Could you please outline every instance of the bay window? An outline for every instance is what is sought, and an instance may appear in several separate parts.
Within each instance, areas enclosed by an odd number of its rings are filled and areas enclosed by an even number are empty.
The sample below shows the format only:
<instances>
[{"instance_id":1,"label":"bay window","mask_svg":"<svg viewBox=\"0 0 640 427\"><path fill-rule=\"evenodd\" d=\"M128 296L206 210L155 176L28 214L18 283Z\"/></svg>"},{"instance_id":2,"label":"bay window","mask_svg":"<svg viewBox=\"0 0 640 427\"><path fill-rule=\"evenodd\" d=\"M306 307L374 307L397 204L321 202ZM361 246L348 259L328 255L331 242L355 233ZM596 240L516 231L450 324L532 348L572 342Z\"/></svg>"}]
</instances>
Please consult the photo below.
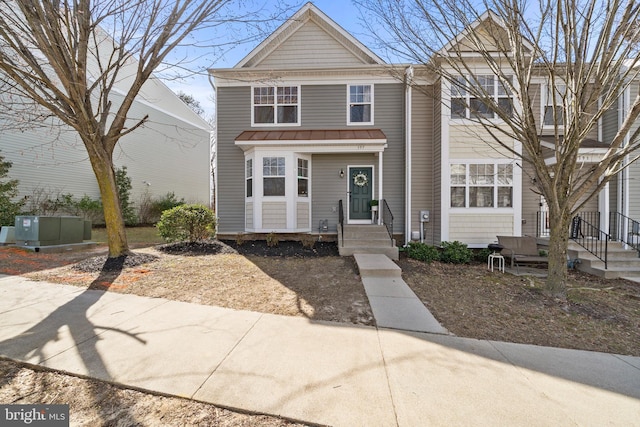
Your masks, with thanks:
<instances>
[{"instance_id":1,"label":"bay window","mask_svg":"<svg viewBox=\"0 0 640 427\"><path fill-rule=\"evenodd\" d=\"M285 157L263 157L263 196L285 196L285 173L286 175L285 161Z\"/></svg>"}]
</instances>

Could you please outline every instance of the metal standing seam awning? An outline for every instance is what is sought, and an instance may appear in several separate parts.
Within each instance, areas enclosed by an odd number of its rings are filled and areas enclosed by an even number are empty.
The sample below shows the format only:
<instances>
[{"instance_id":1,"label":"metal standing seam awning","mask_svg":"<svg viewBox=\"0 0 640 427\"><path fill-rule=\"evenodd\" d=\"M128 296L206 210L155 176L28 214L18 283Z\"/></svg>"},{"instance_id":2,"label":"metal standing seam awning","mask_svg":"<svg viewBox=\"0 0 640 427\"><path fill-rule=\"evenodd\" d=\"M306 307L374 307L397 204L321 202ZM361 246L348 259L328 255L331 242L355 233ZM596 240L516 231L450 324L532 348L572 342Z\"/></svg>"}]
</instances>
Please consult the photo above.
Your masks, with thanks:
<instances>
[{"instance_id":1,"label":"metal standing seam awning","mask_svg":"<svg viewBox=\"0 0 640 427\"><path fill-rule=\"evenodd\" d=\"M386 135L379 129L337 129L315 130L297 130L270 130L244 131L235 138L235 145L245 151L257 148L280 148L293 149L298 152L315 153L351 153L355 152L370 153L383 152L387 145Z\"/></svg>"},{"instance_id":2,"label":"metal standing seam awning","mask_svg":"<svg viewBox=\"0 0 640 427\"><path fill-rule=\"evenodd\" d=\"M609 150L609 145L603 142L587 138L582 141L578 151L578 160L582 163L598 163ZM542 135L540 136L541 145L549 150L548 154L545 157L545 164L550 165L555 164L556 160L554 154L556 147L556 140L554 136L548 135ZM559 138L559 144L562 144L563 140L561 135Z\"/></svg>"}]
</instances>

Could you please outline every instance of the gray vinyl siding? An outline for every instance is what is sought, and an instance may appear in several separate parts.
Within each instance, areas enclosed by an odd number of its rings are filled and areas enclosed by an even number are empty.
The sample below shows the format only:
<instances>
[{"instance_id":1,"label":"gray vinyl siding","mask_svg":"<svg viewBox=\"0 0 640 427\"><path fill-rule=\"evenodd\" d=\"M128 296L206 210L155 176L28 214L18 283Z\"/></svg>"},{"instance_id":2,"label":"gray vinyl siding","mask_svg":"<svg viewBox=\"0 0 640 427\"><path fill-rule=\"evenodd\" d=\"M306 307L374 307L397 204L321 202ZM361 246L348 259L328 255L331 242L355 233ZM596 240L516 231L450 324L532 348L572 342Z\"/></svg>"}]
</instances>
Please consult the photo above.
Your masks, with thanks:
<instances>
[{"instance_id":1,"label":"gray vinyl siding","mask_svg":"<svg viewBox=\"0 0 640 427\"><path fill-rule=\"evenodd\" d=\"M242 131L251 129L251 87L218 88L217 95L217 152L216 156L217 168L217 199L218 203L217 212L219 220L218 229L219 233L228 233L243 232L245 228L245 187L244 152L234 144L236 138Z\"/></svg>"},{"instance_id":2,"label":"gray vinyl siding","mask_svg":"<svg viewBox=\"0 0 640 427\"><path fill-rule=\"evenodd\" d=\"M420 225L419 210L430 210L430 222L424 223L424 238L426 242L433 243L434 239L435 196L434 173L435 162L434 157L435 151L433 134L434 124L434 110L433 85L412 90L412 171L412 193L411 232L420 232Z\"/></svg>"},{"instance_id":3,"label":"gray vinyl siding","mask_svg":"<svg viewBox=\"0 0 640 427\"><path fill-rule=\"evenodd\" d=\"M610 144L618 130L619 111L617 102L613 106L604 113L602 120L602 138L603 142ZM617 176L609 180L609 201L610 211L618 211L619 177ZM627 170L621 173L626 174Z\"/></svg>"},{"instance_id":4,"label":"gray vinyl siding","mask_svg":"<svg viewBox=\"0 0 640 427\"><path fill-rule=\"evenodd\" d=\"M404 234L405 206L405 149L404 120L404 86L400 84L384 84L375 86L375 127L382 129L387 138L388 146L383 155L383 162L384 198L389 205L394 217L394 234Z\"/></svg>"},{"instance_id":5,"label":"gray vinyl siding","mask_svg":"<svg viewBox=\"0 0 640 427\"><path fill-rule=\"evenodd\" d=\"M346 129L379 128L386 134L388 145L383 154L384 179L383 190L394 216L394 232L401 234L404 228L404 88L402 84L374 84L374 124L369 126L347 126L347 81L343 84L321 85L305 85L301 87L301 126L294 129ZM217 156L219 233L234 233L244 231L245 218L244 205L244 155L241 149L234 145L235 138L244 130L262 130L275 128L251 127L251 87L220 87L217 94L218 110L218 151ZM377 195L379 174L377 170L378 157L372 154L312 154L312 165L311 194L312 198L311 215L311 229L316 232L320 219L329 219L330 231L336 232L338 200L343 199L346 207L346 180L339 177L339 171L351 164L372 164L375 169L375 190Z\"/></svg>"},{"instance_id":6,"label":"gray vinyl siding","mask_svg":"<svg viewBox=\"0 0 640 427\"><path fill-rule=\"evenodd\" d=\"M629 216L636 221L640 221L640 197L637 196L640 194L640 163L637 161L632 163L628 172L629 178ZM631 87L630 99L632 103L637 96L640 87L640 83L637 79ZM640 125L640 119L637 118L629 134L632 135L637 130Z\"/></svg>"},{"instance_id":7,"label":"gray vinyl siding","mask_svg":"<svg viewBox=\"0 0 640 427\"><path fill-rule=\"evenodd\" d=\"M521 191L522 197L522 227L521 231L522 235L537 236L537 214L540 209L540 205L541 197L538 193L534 192L534 187L531 182L531 178L535 176L534 167L530 163L522 161L522 165L523 169L522 174L522 187ZM518 197L518 192L514 188L514 197Z\"/></svg>"},{"instance_id":8,"label":"gray vinyl siding","mask_svg":"<svg viewBox=\"0 0 640 427\"><path fill-rule=\"evenodd\" d=\"M343 129L347 128L346 124L347 118L346 112L347 98L347 84L340 85L316 85L302 86L301 91L302 110L301 113L301 129L329 129L334 128ZM373 94L377 97L377 93Z\"/></svg>"},{"instance_id":9,"label":"gray vinyl siding","mask_svg":"<svg viewBox=\"0 0 640 427\"><path fill-rule=\"evenodd\" d=\"M435 90L434 107L434 128L433 132L434 148L434 169L433 173L434 191L434 206L431 215L431 220L433 231L433 241L428 243L435 244L440 244L442 237L442 222L441 213L442 199L441 195L442 179L442 165L442 108L441 93L440 91L441 85L439 80L434 85Z\"/></svg>"},{"instance_id":10,"label":"gray vinyl siding","mask_svg":"<svg viewBox=\"0 0 640 427\"><path fill-rule=\"evenodd\" d=\"M374 178L377 183L378 175L378 158L372 154L353 154L313 154L312 159L312 199L311 212L312 218L311 227L313 232L317 231L320 220L328 220L329 232L336 232L339 219L339 201L343 200L344 213L346 222L348 205L348 173L347 166L352 165L372 165L374 169ZM340 178L340 170L345 171L345 178ZM377 191L377 184L374 190Z\"/></svg>"}]
</instances>

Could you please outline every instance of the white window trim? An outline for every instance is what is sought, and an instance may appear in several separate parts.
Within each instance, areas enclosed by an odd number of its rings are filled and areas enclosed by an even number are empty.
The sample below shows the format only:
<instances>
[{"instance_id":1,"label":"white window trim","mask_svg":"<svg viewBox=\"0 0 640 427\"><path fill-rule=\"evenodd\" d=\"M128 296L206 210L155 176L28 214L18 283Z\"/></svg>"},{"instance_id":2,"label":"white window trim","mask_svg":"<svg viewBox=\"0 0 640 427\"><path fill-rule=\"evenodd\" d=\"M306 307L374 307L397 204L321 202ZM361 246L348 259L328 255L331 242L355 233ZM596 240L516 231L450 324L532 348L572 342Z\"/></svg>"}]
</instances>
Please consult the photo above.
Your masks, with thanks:
<instances>
[{"instance_id":1,"label":"white window trim","mask_svg":"<svg viewBox=\"0 0 640 427\"><path fill-rule=\"evenodd\" d=\"M287 159L287 156L277 155L263 155L260 160L261 167L262 191L261 196L263 199L274 200L279 198L282 199L286 199L287 195L287 164L291 161ZM276 158L274 159L282 158L284 161L284 175L264 175L264 159L267 158ZM280 178L285 180L284 189L284 195L268 195L264 194L264 179L272 179L274 178Z\"/></svg>"},{"instance_id":2,"label":"white window trim","mask_svg":"<svg viewBox=\"0 0 640 427\"><path fill-rule=\"evenodd\" d=\"M541 98L541 102L540 115L541 113L540 121L540 125L541 129L554 129L555 124L545 124L545 112L547 107L553 105L549 103L549 88L551 84L548 82L542 83ZM559 82L557 83L565 86L565 97L567 96L566 94L567 88L565 82ZM565 125L563 124L556 126L560 130L564 130Z\"/></svg>"},{"instance_id":3,"label":"white window trim","mask_svg":"<svg viewBox=\"0 0 640 427\"><path fill-rule=\"evenodd\" d=\"M370 83L356 83L352 84L348 84L346 92L346 118L348 126L360 126L373 125L375 120L374 119L374 115L375 107L374 109L375 99L374 88L374 84ZM371 90L371 101L368 103L371 107L371 112L370 116L371 120L368 122L351 122L351 113L350 108L351 106L350 89L355 86L370 86Z\"/></svg>"},{"instance_id":4,"label":"white window trim","mask_svg":"<svg viewBox=\"0 0 640 427\"><path fill-rule=\"evenodd\" d=\"M466 82L464 99L465 105L465 117L452 117L452 100L463 97L453 96L453 83L447 82L449 91L448 92L449 97L448 102L449 119L455 123L476 124L484 120L491 121L497 123L504 122L492 111L494 117L477 117L471 115L470 100L475 97L471 96L468 88L473 76L479 76L484 77L493 76L493 95L494 101L498 106L499 102L499 99L511 99L512 105L512 111L516 112L516 106L514 100L513 94L509 95L499 95L500 80L498 76L489 72L479 72L473 75L468 75L463 77L464 81Z\"/></svg>"},{"instance_id":5,"label":"white window trim","mask_svg":"<svg viewBox=\"0 0 640 427\"><path fill-rule=\"evenodd\" d=\"M304 233L312 231L312 224L313 214L310 208L309 223L296 227L297 215L296 211L298 203L307 203L311 206L312 200L312 155L278 148L269 148L265 149L257 149L250 152L245 152L245 159L252 157L254 165L253 173L254 185L254 199L244 199L248 202L253 202L253 228L245 228L246 232L267 233L271 232L286 233ZM263 181L265 177L263 173L263 161L264 157L285 157L285 196L263 196L264 192ZM286 228L263 227L263 203L280 202L286 203ZM297 197L297 158L309 160L309 197ZM256 169L256 163L261 167Z\"/></svg>"},{"instance_id":6,"label":"white window trim","mask_svg":"<svg viewBox=\"0 0 640 427\"><path fill-rule=\"evenodd\" d=\"M255 195L255 177L256 173L255 166L255 162L254 157L251 155L245 157L245 198L249 201L253 200L253 199ZM252 196L248 196L247 193L247 183L248 179L252 179ZM247 176L247 163L250 159L252 166L252 173L251 177Z\"/></svg>"},{"instance_id":7,"label":"white window trim","mask_svg":"<svg viewBox=\"0 0 640 427\"><path fill-rule=\"evenodd\" d=\"M296 127L301 126L301 109L302 101L301 103L302 94L300 85L292 84L282 84L278 85L257 85L251 86L251 127ZM297 123L277 123L277 87L297 87ZM254 90L256 88L261 88L263 87L272 87L274 90L274 123L255 123L255 115Z\"/></svg>"},{"instance_id":8,"label":"white window trim","mask_svg":"<svg viewBox=\"0 0 640 427\"><path fill-rule=\"evenodd\" d=\"M310 159L306 156L297 155L295 158L296 170L296 197L301 201L309 200L311 196L311 163ZM297 181L300 179L307 179L307 192L306 196L304 195L300 195L297 190ZM307 176L303 177L298 174L298 160L302 160L307 162Z\"/></svg>"},{"instance_id":9,"label":"white window trim","mask_svg":"<svg viewBox=\"0 0 640 427\"><path fill-rule=\"evenodd\" d=\"M509 161L499 161L488 159L466 160L455 160L451 159L449 165L449 170L448 175L450 179L452 164L460 164L465 165L465 207L451 206L451 189L454 187L461 187L461 185L455 185L449 182L448 189L448 208L450 212L460 212L471 213L476 212L480 213L489 211L506 212L514 212L516 205L516 166ZM496 178L491 186L493 189L493 194L494 206L480 207L473 207L469 206L470 202L469 196L470 184L469 182L470 164L486 165L490 164L494 166L494 175ZM498 184L497 179L499 165L508 165L512 164L511 207L502 207L498 206L498 188L507 186ZM489 185L479 185L473 187L489 187Z\"/></svg>"}]
</instances>

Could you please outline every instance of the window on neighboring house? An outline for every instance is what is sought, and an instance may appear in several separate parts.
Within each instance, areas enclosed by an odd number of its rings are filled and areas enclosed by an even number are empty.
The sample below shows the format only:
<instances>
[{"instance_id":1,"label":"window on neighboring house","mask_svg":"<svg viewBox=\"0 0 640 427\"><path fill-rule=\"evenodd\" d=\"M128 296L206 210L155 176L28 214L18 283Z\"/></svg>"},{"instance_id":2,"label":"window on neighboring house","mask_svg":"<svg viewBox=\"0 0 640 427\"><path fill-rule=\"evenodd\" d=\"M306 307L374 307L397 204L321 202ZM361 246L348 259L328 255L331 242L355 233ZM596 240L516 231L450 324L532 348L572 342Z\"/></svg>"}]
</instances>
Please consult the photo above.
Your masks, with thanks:
<instances>
[{"instance_id":1,"label":"window on neighboring house","mask_svg":"<svg viewBox=\"0 0 640 427\"><path fill-rule=\"evenodd\" d=\"M553 93L551 89L552 85L546 85L545 102L544 110L543 125L548 126L553 126L556 122L554 116L554 106L555 106L557 117L557 122L558 126L564 126L563 119L564 100L566 93L566 85L562 84L556 84Z\"/></svg>"},{"instance_id":2,"label":"window on neighboring house","mask_svg":"<svg viewBox=\"0 0 640 427\"><path fill-rule=\"evenodd\" d=\"M450 173L451 199L451 207L512 207L513 197L513 167L509 164L452 164Z\"/></svg>"},{"instance_id":3,"label":"window on neighboring house","mask_svg":"<svg viewBox=\"0 0 640 427\"><path fill-rule=\"evenodd\" d=\"M285 157L263 157L263 196L285 196L285 176L286 172L285 165Z\"/></svg>"},{"instance_id":4,"label":"window on neighboring house","mask_svg":"<svg viewBox=\"0 0 640 427\"><path fill-rule=\"evenodd\" d=\"M299 124L299 86L280 86L278 87L253 87L253 124Z\"/></svg>"},{"instance_id":5,"label":"window on neighboring house","mask_svg":"<svg viewBox=\"0 0 640 427\"><path fill-rule=\"evenodd\" d=\"M348 124L373 124L373 85L351 85L347 87L349 92L348 115Z\"/></svg>"},{"instance_id":6,"label":"window on neighboring house","mask_svg":"<svg viewBox=\"0 0 640 427\"><path fill-rule=\"evenodd\" d=\"M298 182L298 196L304 197L308 197L309 177L308 165L309 161L305 159L297 159L298 165L297 170Z\"/></svg>"},{"instance_id":7,"label":"window on neighboring house","mask_svg":"<svg viewBox=\"0 0 640 427\"><path fill-rule=\"evenodd\" d=\"M252 197L253 195L253 160L251 159L247 159L246 162L246 197Z\"/></svg>"},{"instance_id":8,"label":"window on neighboring house","mask_svg":"<svg viewBox=\"0 0 640 427\"><path fill-rule=\"evenodd\" d=\"M460 119L477 117L488 118L494 118L498 116L494 111L495 105L506 112L510 117L513 112L513 104L511 91L495 76L491 75L478 75L469 77L469 81L461 76L456 78L451 84L451 117ZM486 98L492 98L496 104L488 103Z\"/></svg>"}]
</instances>

